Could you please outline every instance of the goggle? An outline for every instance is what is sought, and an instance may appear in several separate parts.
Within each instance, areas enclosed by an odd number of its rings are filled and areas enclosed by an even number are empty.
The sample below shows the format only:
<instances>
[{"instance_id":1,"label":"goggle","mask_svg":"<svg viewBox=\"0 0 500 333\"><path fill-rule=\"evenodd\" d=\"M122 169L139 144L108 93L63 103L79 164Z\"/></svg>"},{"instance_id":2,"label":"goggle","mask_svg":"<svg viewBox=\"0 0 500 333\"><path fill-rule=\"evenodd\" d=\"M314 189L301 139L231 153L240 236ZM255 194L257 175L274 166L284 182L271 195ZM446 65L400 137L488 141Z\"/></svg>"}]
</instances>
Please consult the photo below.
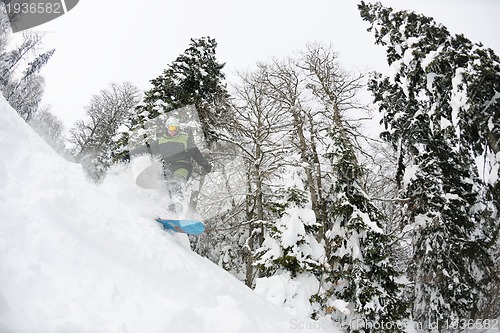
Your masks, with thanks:
<instances>
[{"instance_id":1,"label":"goggle","mask_svg":"<svg viewBox=\"0 0 500 333\"><path fill-rule=\"evenodd\" d=\"M178 126L167 126L168 130L173 131L177 130Z\"/></svg>"}]
</instances>

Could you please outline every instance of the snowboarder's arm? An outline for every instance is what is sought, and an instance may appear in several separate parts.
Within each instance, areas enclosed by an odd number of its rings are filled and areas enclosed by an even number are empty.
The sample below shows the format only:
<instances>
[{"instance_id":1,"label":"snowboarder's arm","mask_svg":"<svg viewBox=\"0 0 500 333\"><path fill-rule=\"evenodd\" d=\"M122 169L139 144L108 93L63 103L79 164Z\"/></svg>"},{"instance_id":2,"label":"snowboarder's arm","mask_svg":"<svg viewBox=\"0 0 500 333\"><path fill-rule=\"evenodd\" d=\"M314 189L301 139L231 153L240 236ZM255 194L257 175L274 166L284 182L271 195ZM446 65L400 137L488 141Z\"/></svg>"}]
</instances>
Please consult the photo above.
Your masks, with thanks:
<instances>
[{"instance_id":1,"label":"snowboarder's arm","mask_svg":"<svg viewBox=\"0 0 500 333\"><path fill-rule=\"evenodd\" d=\"M195 160L197 164L204 168L204 169L207 173L211 171L212 167L210 163L207 161L194 142L194 141L190 135L188 138L187 153Z\"/></svg>"},{"instance_id":2,"label":"snowboarder's arm","mask_svg":"<svg viewBox=\"0 0 500 333\"><path fill-rule=\"evenodd\" d=\"M133 149L129 152L130 157L147 153L150 154L154 154L158 152L158 144L155 140L154 142L145 144L137 147Z\"/></svg>"}]
</instances>

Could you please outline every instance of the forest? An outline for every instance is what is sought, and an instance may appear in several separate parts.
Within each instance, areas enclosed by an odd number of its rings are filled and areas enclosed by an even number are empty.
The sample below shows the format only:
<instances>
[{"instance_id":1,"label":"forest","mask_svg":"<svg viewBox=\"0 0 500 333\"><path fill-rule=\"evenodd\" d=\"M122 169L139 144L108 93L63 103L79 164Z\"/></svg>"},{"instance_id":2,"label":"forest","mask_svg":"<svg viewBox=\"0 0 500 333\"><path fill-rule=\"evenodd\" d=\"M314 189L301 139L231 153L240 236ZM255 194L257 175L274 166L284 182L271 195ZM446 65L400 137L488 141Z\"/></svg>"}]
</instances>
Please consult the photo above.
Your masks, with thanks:
<instances>
[{"instance_id":1,"label":"forest","mask_svg":"<svg viewBox=\"0 0 500 333\"><path fill-rule=\"evenodd\" d=\"M90 181L100 184L115 164L124 164L132 144L157 134L155 125L176 111L185 127L196 136L198 145L214 167L209 174L196 167L189 185L191 206L205 217L206 233L191 239L191 249L219 265L275 304L314 319L327 317L334 321L392 323L411 319L418 323L437 323L439 332L451 321L458 330L463 322L500 318L499 238L500 222L500 60L491 48L470 41L466 36L450 34L446 27L426 16L362 2L358 6L361 19L367 23L375 44L384 48L393 74L364 73L343 67L333 46L312 42L292 57L261 61L249 72L241 72L232 84L227 83L223 64L216 59L217 39L206 36L187 40L187 48L151 81L152 89L142 92L131 82L114 82L94 95L86 108L86 117L75 123L66 137L62 122L41 103L44 86L42 69L56 50L43 50L43 36L25 33L20 44L10 48L7 16L0 19L0 89L11 105L57 152L84 167ZM403 331L398 325L390 329L351 325L348 332Z\"/></svg>"}]
</instances>

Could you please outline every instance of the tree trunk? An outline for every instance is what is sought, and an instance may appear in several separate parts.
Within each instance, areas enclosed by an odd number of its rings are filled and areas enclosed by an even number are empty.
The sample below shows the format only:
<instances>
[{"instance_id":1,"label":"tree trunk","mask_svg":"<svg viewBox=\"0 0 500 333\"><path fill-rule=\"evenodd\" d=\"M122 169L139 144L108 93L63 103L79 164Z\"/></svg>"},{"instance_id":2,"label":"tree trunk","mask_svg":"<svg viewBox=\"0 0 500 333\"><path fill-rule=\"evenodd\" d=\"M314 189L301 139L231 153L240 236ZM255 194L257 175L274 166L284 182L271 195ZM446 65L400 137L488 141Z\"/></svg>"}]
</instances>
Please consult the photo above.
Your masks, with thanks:
<instances>
[{"instance_id":1,"label":"tree trunk","mask_svg":"<svg viewBox=\"0 0 500 333\"><path fill-rule=\"evenodd\" d=\"M246 244L247 250L246 275L245 282L246 285L251 288L253 284L253 274L254 270L253 261L253 251L252 251L254 244L253 234L254 226L254 222L249 223L249 228L248 239ZM251 173L249 170L247 173L247 181L246 206L246 221L252 221L254 217L254 207L252 197L252 185Z\"/></svg>"},{"instance_id":2,"label":"tree trunk","mask_svg":"<svg viewBox=\"0 0 500 333\"><path fill-rule=\"evenodd\" d=\"M312 172L314 161L309 156L311 151L311 147L307 144L303 129L304 121L300 117L299 112L301 111L294 108L292 108L293 120L294 127L297 134L300 153L302 161L306 163L305 171L307 180L307 185L311 194L311 198L312 208L318 218L321 215L319 199L315 181ZM315 152L313 150L313 155Z\"/></svg>"}]
</instances>

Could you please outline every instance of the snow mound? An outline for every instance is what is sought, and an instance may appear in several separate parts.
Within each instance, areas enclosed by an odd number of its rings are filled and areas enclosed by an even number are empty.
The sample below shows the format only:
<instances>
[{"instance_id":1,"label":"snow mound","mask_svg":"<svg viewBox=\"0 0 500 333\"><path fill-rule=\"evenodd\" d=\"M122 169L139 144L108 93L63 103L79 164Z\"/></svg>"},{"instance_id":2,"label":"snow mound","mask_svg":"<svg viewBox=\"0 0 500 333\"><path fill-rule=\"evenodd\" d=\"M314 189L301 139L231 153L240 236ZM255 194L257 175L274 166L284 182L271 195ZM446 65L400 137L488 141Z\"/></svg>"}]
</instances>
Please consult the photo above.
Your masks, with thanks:
<instances>
[{"instance_id":1,"label":"snow mound","mask_svg":"<svg viewBox=\"0 0 500 333\"><path fill-rule=\"evenodd\" d=\"M3 154L0 164L0 332L184 332L232 332L292 332L292 317L259 296L221 268L192 252L181 235L165 232L153 219L158 205L152 193L135 187L130 166L116 166L102 186L97 186L87 181L80 166L66 161L60 157L28 127L0 95L0 148Z\"/></svg>"}]
</instances>

